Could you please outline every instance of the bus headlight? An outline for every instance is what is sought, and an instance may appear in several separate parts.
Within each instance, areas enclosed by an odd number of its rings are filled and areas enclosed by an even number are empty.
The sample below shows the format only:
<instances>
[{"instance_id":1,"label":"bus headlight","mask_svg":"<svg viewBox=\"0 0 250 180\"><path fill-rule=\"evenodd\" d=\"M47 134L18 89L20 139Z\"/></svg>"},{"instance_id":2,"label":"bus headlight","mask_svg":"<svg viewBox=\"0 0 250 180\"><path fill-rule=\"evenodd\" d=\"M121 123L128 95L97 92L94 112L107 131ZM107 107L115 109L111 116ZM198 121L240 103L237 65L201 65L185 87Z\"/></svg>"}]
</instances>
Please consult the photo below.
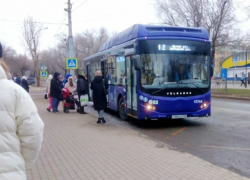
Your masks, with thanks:
<instances>
[{"instance_id":1,"label":"bus headlight","mask_svg":"<svg viewBox=\"0 0 250 180\"><path fill-rule=\"evenodd\" d=\"M156 110L156 107L149 104L147 104L146 107L147 110Z\"/></svg>"},{"instance_id":2,"label":"bus headlight","mask_svg":"<svg viewBox=\"0 0 250 180\"><path fill-rule=\"evenodd\" d=\"M208 103L204 103L201 105L201 109L206 108L208 107Z\"/></svg>"}]
</instances>

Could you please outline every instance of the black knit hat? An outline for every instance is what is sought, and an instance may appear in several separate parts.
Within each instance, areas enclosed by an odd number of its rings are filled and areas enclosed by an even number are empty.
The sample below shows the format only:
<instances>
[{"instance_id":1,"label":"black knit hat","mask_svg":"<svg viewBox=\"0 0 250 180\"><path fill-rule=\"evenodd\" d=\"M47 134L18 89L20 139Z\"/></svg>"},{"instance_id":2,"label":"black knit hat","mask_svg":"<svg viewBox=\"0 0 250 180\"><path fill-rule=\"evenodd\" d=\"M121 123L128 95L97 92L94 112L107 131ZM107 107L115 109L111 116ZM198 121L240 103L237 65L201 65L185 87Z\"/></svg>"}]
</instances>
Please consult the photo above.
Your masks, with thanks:
<instances>
[{"instance_id":1,"label":"black knit hat","mask_svg":"<svg viewBox=\"0 0 250 180\"><path fill-rule=\"evenodd\" d=\"M0 58L2 58L2 46L0 42Z\"/></svg>"}]
</instances>

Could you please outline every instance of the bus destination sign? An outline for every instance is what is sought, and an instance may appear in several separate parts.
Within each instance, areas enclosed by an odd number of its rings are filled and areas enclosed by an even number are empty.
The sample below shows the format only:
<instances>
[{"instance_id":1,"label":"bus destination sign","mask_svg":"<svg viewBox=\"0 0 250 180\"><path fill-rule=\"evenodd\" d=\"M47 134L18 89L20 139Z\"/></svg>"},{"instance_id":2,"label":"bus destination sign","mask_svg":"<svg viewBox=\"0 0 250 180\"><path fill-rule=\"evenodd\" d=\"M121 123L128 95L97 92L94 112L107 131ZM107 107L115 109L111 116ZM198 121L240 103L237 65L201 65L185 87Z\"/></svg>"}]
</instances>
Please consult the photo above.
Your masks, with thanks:
<instances>
[{"instance_id":1,"label":"bus destination sign","mask_svg":"<svg viewBox=\"0 0 250 180\"><path fill-rule=\"evenodd\" d=\"M159 44L158 46L158 50L161 51L196 51L196 47L195 46L179 45L171 45Z\"/></svg>"}]
</instances>

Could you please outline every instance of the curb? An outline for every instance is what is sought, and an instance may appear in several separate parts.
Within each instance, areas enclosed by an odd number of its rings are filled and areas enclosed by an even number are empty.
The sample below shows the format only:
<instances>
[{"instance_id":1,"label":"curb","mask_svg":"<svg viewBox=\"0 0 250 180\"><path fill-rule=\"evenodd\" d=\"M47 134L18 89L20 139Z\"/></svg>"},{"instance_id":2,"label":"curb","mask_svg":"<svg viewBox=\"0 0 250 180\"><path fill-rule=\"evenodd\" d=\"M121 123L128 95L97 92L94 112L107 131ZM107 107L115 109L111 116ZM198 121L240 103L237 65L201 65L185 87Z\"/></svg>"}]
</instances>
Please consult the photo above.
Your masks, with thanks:
<instances>
[{"instance_id":1,"label":"curb","mask_svg":"<svg viewBox=\"0 0 250 180\"><path fill-rule=\"evenodd\" d=\"M250 98L246 97L240 97L230 96L220 95L216 95L212 94L211 97L214 98L228 99L241 100L250 101Z\"/></svg>"}]
</instances>

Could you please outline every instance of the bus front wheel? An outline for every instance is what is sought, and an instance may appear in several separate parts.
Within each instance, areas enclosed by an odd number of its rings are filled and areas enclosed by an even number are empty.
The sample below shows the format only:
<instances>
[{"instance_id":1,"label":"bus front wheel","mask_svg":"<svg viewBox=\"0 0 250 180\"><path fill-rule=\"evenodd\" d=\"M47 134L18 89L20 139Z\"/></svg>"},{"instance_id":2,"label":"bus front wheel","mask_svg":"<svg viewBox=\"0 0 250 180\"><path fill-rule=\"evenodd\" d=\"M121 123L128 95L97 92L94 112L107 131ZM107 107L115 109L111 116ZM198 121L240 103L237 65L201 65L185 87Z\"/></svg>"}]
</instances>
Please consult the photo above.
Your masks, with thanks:
<instances>
[{"instance_id":1,"label":"bus front wheel","mask_svg":"<svg viewBox=\"0 0 250 180\"><path fill-rule=\"evenodd\" d=\"M127 120L127 114L125 112L125 104L122 97L121 99L120 97L119 101L118 108L119 115L122 120Z\"/></svg>"}]
</instances>

